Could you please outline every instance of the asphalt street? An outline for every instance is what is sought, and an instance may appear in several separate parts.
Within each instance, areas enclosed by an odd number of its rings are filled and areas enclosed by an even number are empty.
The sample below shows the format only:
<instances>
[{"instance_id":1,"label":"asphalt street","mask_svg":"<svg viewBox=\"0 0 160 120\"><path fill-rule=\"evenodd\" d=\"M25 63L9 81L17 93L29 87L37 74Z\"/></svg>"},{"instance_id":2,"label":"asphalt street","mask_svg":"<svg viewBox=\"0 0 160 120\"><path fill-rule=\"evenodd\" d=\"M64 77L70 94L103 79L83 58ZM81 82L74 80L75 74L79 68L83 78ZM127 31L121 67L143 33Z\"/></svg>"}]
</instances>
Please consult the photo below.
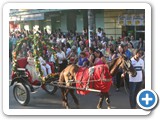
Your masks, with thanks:
<instances>
[{"instance_id":1,"label":"asphalt street","mask_svg":"<svg viewBox=\"0 0 160 120\"><path fill-rule=\"evenodd\" d=\"M54 95L50 95L46 93L43 89L39 88L36 93L31 93L30 96L30 101L28 105L27 106L23 106L18 103L15 99L13 95L13 87L10 87L9 90L9 108L12 109L64 109L64 107L62 105L61 96L61 92L59 88L58 90ZM129 103L129 98L127 94L123 88L118 92L116 92L114 87L112 87L110 91L111 107L111 109L128 109L130 108ZM76 94L77 97L79 101L80 105L80 109L96 109L97 104L99 99L98 93L92 92L90 92L90 93L84 96ZM76 108L76 105L75 105L73 100L69 94L69 98L68 101L71 108L74 109ZM106 109L107 107L106 103L104 101L103 103L103 109Z\"/></svg>"}]
</instances>

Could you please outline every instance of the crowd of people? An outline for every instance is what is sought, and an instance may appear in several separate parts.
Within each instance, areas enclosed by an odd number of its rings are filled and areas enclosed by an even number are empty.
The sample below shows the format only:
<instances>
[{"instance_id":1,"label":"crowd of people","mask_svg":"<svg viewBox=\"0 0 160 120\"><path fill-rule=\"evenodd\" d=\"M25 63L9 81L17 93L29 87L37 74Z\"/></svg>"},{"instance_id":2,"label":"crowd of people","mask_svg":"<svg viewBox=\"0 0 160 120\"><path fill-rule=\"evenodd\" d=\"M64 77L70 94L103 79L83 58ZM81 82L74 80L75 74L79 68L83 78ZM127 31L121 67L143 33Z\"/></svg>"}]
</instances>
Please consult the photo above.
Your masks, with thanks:
<instances>
[{"instance_id":1,"label":"crowd of people","mask_svg":"<svg viewBox=\"0 0 160 120\"><path fill-rule=\"evenodd\" d=\"M17 41L30 35L37 34L46 38L48 38L44 40L46 40L52 44L56 51L56 57L45 47L44 46L43 53L43 54L39 59L44 76L46 76L51 73L51 67L46 63L51 61L54 65L58 61L58 72L60 72L69 64L77 64L78 66L85 67L89 67L102 64L107 64L109 68L109 63L115 58L124 54L126 55L128 59L131 59L133 66L137 69L138 73L138 78L136 75L136 80L130 76L124 73L122 69L119 69L119 70L116 76L113 76L113 83L116 87L116 89L117 93L120 89L122 82L121 78L122 79L126 78L125 79L127 82L130 89L130 94L131 108L136 108L135 101L135 96L140 89L140 87L142 83L142 76L141 72L144 68L144 54L145 50L144 48L145 46L143 41L141 37L139 40L138 46L134 47L133 41L135 40L133 35L127 36L117 37L119 38L115 39L111 35L109 39L103 31L102 28L98 28L97 32L93 33L92 32L90 37L91 45L89 48L89 43L87 31L85 29L82 33L78 33L70 31L68 33L64 33L59 29L53 33L49 34L48 35L47 30L41 31L39 30L34 33L33 30L29 31L25 30L17 31L10 32L9 41L9 45L10 59L12 62L12 51L15 49ZM29 43L25 42L27 43L23 43L22 48L19 52L17 59L19 59L23 57L28 57L28 65L25 67L31 72L34 79L38 79L35 72L33 54L33 43ZM133 83L137 83L137 82L141 84L136 84L137 86L136 88ZM140 66L139 64L139 60L141 64Z\"/></svg>"}]
</instances>

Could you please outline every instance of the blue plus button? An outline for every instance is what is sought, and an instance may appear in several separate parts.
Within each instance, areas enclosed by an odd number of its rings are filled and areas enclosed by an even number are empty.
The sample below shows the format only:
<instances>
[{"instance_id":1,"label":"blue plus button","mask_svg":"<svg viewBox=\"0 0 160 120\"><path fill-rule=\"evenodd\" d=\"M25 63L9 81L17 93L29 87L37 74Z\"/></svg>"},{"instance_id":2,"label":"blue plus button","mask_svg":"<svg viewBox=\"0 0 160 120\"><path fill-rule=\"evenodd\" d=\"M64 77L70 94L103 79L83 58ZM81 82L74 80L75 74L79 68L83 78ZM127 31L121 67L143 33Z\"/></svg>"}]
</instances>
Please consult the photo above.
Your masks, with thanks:
<instances>
[{"instance_id":1,"label":"blue plus button","mask_svg":"<svg viewBox=\"0 0 160 120\"><path fill-rule=\"evenodd\" d=\"M137 102L138 104L142 109L149 110L155 107L157 103L158 99L157 101L157 94L152 90L148 90L144 89L140 91L137 96Z\"/></svg>"}]
</instances>

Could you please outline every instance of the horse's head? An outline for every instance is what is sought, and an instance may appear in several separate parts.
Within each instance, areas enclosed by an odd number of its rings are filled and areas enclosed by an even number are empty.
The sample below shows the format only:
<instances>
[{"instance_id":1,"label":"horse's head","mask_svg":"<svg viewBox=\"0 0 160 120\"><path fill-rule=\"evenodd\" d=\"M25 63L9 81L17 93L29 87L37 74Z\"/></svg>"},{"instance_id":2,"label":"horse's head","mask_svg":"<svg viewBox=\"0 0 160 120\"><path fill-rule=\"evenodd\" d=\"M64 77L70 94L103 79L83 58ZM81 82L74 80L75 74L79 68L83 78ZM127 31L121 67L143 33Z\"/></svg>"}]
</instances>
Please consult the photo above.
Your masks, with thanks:
<instances>
[{"instance_id":1,"label":"horse's head","mask_svg":"<svg viewBox=\"0 0 160 120\"><path fill-rule=\"evenodd\" d=\"M121 63L119 67L123 68L122 69L133 77L134 77L138 74L137 73L132 64L130 58L129 60L125 54L124 54L118 59L121 59Z\"/></svg>"},{"instance_id":2,"label":"horse's head","mask_svg":"<svg viewBox=\"0 0 160 120\"><path fill-rule=\"evenodd\" d=\"M122 69L133 77L135 77L137 74L136 70L134 68L131 63L131 61L125 56L127 55L122 55L122 56L117 58L113 60L110 66L110 73L113 77L115 75L118 70L118 68L121 68Z\"/></svg>"}]
</instances>

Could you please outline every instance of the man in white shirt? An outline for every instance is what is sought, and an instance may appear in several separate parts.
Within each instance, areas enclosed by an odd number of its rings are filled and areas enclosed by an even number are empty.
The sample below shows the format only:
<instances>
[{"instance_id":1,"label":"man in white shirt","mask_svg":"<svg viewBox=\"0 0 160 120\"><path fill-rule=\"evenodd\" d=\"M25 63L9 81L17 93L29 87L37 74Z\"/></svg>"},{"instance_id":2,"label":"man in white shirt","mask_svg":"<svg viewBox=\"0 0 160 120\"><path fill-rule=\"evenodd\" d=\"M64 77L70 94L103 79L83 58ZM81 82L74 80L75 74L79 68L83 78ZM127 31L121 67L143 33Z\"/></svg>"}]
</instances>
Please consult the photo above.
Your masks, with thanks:
<instances>
[{"instance_id":1,"label":"man in white shirt","mask_svg":"<svg viewBox=\"0 0 160 120\"><path fill-rule=\"evenodd\" d=\"M41 65L41 69L45 78L47 75L52 73L51 70L51 68L49 64L47 64L45 60L40 56L39 59Z\"/></svg>"},{"instance_id":2,"label":"man in white shirt","mask_svg":"<svg viewBox=\"0 0 160 120\"><path fill-rule=\"evenodd\" d=\"M62 48L58 47L56 48L57 52L56 55L57 57L59 66L58 71L61 72L67 65L66 60L67 62L65 54L61 49Z\"/></svg>"},{"instance_id":3,"label":"man in white shirt","mask_svg":"<svg viewBox=\"0 0 160 120\"><path fill-rule=\"evenodd\" d=\"M144 79L144 61L140 58L141 56L142 51L139 49L135 51L135 53L134 57L131 58L131 60L132 64L135 69L137 73L138 74L134 77L133 78L130 74L129 79L129 83L130 99L130 103L131 109L136 109L136 105L137 105L136 101L136 97L138 93L142 88L142 83Z\"/></svg>"},{"instance_id":4,"label":"man in white shirt","mask_svg":"<svg viewBox=\"0 0 160 120\"><path fill-rule=\"evenodd\" d=\"M99 27L97 32L98 40L101 40L102 36L102 29L100 28Z\"/></svg>"}]
</instances>

